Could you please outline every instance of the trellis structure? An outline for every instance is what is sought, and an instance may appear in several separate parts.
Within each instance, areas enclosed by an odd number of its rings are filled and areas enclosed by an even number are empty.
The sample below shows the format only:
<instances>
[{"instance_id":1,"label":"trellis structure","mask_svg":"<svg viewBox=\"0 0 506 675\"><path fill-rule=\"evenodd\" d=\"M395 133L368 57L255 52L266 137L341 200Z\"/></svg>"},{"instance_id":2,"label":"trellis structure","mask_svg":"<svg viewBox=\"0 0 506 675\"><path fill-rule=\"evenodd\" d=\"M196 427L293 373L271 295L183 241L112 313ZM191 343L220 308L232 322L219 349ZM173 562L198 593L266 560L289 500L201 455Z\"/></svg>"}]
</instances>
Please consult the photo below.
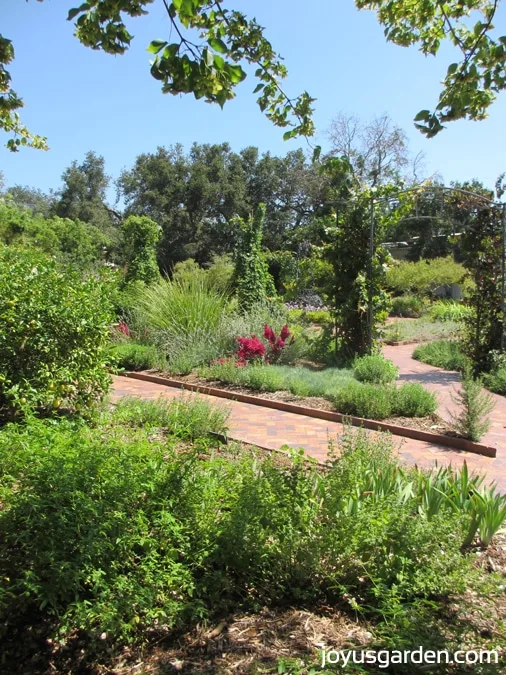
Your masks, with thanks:
<instances>
[{"instance_id":1,"label":"trellis structure","mask_svg":"<svg viewBox=\"0 0 506 675\"><path fill-rule=\"evenodd\" d=\"M493 218L501 244L501 272L500 276L501 322L500 348L503 353L505 346L506 304L505 300L506 280L506 203L493 200L481 194L463 189L436 185L419 185L384 196L370 196L369 234L369 260L367 272L368 286L367 320L369 353L373 348L374 322L373 289L373 261L375 253L375 234L378 209L389 210L393 214L406 199L412 199L414 213L400 218L397 224L426 221L452 223L454 231L446 236L464 234L482 211L488 211L494 214ZM336 207L337 214L340 208L354 204L355 199L329 202L330 206ZM430 205L436 213L424 213L423 207L427 210Z\"/></svg>"}]
</instances>

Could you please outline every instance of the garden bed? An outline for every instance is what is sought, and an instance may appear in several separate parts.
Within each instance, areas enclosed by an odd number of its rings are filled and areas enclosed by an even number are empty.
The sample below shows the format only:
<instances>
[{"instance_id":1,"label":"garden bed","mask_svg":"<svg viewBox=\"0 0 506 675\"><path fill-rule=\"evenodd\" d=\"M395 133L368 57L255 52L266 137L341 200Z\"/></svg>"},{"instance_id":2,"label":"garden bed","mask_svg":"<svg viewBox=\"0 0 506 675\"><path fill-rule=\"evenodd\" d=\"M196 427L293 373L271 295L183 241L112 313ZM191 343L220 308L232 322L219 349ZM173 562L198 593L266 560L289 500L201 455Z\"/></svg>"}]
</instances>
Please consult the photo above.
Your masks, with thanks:
<instances>
[{"instance_id":1,"label":"garden bed","mask_svg":"<svg viewBox=\"0 0 506 675\"><path fill-rule=\"evenodd\" d=\"M378 431L384 431L396 435L454 448L493 458L496 457L496 448L473 442L459 436L453 432L441 433L438 417L422 418L394 418L403 421L415 419L421 421L422 428L415 423L407 426L384 420L379 421L351 416L323 408L313 408L262 395L261 391L252 395L250 390L246 393L235 391L221 383L219 387L210 386L210 381L202 378L196 378L200 383L173 379L151 372L135 372L125 374L134 379L149 381L166 386L185 389L209 395L271 408L340 423L346 423L356 426ZM443 422L443 428L447 429Z\"/></svg>"},{"instance_id":2,"label":"garden bed","mask_svg":"<svg viewBox=\"0 0 506 675\"><path fill-rule=\"evenodd\" d=\"M209 380L194 374L184 376L178 376L177 380L184 384L189 384L200 387L209 387L236 394L253 395L258 398L289 403L306 408L323 411L338 412L331 402L324 397L297 396L288 391L264 392L244 387L229 385L217 380ZM435 414L427 417L413 418L394 416L381 420L382 423L455 437L455 433L446 420ZM150 374L172 379L171 374L159 372L145 371Z\"/></svg>"}]
</instances>

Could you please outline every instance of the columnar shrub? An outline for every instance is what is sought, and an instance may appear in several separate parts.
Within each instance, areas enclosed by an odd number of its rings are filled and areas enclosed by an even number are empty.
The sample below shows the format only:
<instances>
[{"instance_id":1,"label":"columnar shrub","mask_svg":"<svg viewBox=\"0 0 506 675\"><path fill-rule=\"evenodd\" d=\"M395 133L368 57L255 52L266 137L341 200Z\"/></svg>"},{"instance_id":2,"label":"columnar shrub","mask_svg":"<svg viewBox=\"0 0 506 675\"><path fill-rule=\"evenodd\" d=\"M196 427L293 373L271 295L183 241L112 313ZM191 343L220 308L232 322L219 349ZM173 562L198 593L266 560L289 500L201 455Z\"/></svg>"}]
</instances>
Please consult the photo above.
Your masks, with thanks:
<instances>
[{"instance_id":1,"label":"columnar shrub","mask_svg":"<svg viewBox=\"0 0 506 675\"><path fill-rule=\"evenodd\" d=\"M239 219L241 234L240 244L236 253L235 271L234 275L240 309L246 311L250 309L256 304L266 302L268 295L274 295L275 291L273 282L268 270L262 249L263 230L265 214L265 204L258 204L253 217L246 221Z\"/></svg>"},{"instance_id":2,"label":"columnar shrub","mask_svg":"<svg viewBox=\"0 0 506 675\"><path fill-rule=\"evenodd\" d=\"M55 411L63 407L78 407L85 406L98 399L107 391L110 381L106 368L108 359L106 351L112 320L112 311L104 285L95 279L82 280L76 273L59 267L55 261L40 252L0 247L0 413L9 415L27 406Z\"/></svg>"},{"instance_id":3,"label":"columnar shrub","mask_svg":"<svg viewBox=\"0 0 506 675\"><path fill-rule=\"evenodd\" d=\"M148 284L159 279L159 271L156 256L156 246L161 236L161 228L151 218L144 216L129 216L122 225L122 239L123 253L127 266L125 279L129 282L140 281Z\"/></svg>"}]
</instances>

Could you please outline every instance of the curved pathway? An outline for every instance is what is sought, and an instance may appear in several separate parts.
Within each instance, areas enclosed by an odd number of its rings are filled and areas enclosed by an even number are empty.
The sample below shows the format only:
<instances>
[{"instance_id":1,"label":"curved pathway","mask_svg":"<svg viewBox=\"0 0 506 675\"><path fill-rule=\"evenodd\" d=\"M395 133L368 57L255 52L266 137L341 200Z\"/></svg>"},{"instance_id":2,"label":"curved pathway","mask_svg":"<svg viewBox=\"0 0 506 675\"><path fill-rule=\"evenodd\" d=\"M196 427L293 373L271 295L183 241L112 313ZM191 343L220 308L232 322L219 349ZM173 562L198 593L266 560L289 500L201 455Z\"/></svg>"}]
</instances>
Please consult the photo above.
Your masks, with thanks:
<instances>
[{"instance_id":1,"label":"curved pathway","mask_svg":"<svg viewBox=\"0 0 506 675\"><path fill-rule=\"evenodd\" d=\"M200 394L215 404L227 407L230 411L229 425L231 438L272 450L279 450L286 446L303 449L309 455L321 462L325 462L327 458L329 440L337 440L344 432L341 424L287 412L279 411L241 402L225 400ZM394 443L402 460L408 464L429 467L436 462L440 465L451 463L455 466L461 466L465 460L471 471L486 472L489 479L497 482L501 491L506 493L506 468L504 458L506 453L498 453L498 457L494 459L410 439L394 437ZM172 398L181 396L181 390L152 383L118 376L114 378L113 402L122 396L131 395L153 400L159 397Z\"/></svg>"},{"instance_id":2,"label":"curved pathway","mask_svg":"<svg viewBox=\"0 0 506 675\"><path fill-rule=\"evenodd\" d=\"M460 386L460 374L454 371L446 371L420 362L412 358L412 353L417 345L413 344L394 346L384 346L383 351L384 356L394 362L399 369L399 382L417 382L437 394L439 405L439 413L444 419L451 420L451 413L458 413L458 406L452 399L452 395ZM495 407L489 416L491 421L490 429L480 442L497 449L497 456L506 459L506 397L491 393L495 403Z\"/></svg>"}]
</instances>

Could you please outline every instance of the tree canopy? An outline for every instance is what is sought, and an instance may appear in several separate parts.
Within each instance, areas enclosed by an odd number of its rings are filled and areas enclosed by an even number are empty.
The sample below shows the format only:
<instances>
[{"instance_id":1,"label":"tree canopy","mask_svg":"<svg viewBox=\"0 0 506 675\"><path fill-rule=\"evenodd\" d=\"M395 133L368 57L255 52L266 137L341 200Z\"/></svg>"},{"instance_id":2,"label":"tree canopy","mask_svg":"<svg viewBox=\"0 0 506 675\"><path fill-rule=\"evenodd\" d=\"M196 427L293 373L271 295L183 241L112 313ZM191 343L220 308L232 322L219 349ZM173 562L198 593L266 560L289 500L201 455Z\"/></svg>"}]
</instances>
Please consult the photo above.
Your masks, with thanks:
<instances>
[{"instance_id":1,"label":"tree canopy","mask_svg":"<svg viewBox=\"0 0 506 675\"><path fill-rule=\"evenodd\" d=\"M153 55L150 74L161 83L162 92L171 94L192 93L196 98L223 105L235 96L235 89L247 76L244 66L252 65L257 83L254 89L259 107L274 124L287 129L284 133L285 139L300 135L311 136L314 132L312 98L306 90L293 99L281 88L288 71L280 56L264 35L264 30L255 20L217 0L155 0L162 3L167 13L167 33L176 35L175 41L155 38L147 48ZM461 59L449 65L438 102L433 108L420 111L415 118L417 128L429 137L438 134L447 122L463 118L478 120L484 118L497 93L506 88L506 36L496 36L493 22L500 0L426 0L422 3L411 0L354 0L357 8L375 11L388 41L404 47L416 44L425 55L435 55L445 40L460 50ZM76 36L83 45L115 55L125 53L133 37L126 28L125 19L148 14L147 8L154 0L89 0L69 11L68 20L75 21ZM11 87L11 79L6 67L14 57L14 48L11 41L0 35L0 127L11 135L6 146L15 151L22 145L47 149L46 139L32 134L21 123L18 112L24 103Z\"/></svg>"}]
</instances>

